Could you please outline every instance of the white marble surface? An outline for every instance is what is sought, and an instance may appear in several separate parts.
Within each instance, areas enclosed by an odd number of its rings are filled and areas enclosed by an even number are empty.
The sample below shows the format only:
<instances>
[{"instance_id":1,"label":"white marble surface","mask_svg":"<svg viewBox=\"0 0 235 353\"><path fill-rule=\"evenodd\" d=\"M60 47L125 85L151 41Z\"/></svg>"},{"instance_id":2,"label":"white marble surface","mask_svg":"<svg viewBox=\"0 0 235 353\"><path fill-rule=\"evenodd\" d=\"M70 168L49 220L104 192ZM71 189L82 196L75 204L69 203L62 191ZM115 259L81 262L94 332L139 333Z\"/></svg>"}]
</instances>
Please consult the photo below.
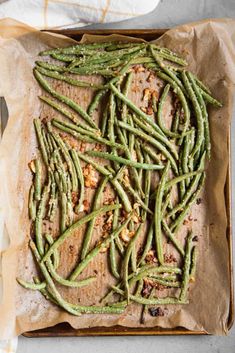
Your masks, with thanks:
<instances>
[{"instance_id":1,"label":"white marble surface","mask_svg":"<svg viewBox=\"0 0 235 353\"><path fill-rule=\"evenodd\" d=\"M227 337L203 336L160 336L156 337L152 336L148 337L92 337L70 338L50 338L32 339L21 337L19 339L18 353L49 353L53 352L60 353L69 352L78 353L82 352L89 353L146 353L160 352L163 353L205 353L235 353L235 325ZM99 25L89 26L92 28L167 28L180 24L206 18L230 17L235 18L235 0L162 0L157 8L151 13L145 16L131 20L113 24ZM235 122L233 119L232 129L233 175L235 175L235 140L234 136L235 126ZM233 199L233 210L235 210L235 203ZM235 191L235 179L234 178L233 187ZM235 244L232 245L235 253ZM233 221L235 215L233 213Z\"/></svg>"}]
</instances>

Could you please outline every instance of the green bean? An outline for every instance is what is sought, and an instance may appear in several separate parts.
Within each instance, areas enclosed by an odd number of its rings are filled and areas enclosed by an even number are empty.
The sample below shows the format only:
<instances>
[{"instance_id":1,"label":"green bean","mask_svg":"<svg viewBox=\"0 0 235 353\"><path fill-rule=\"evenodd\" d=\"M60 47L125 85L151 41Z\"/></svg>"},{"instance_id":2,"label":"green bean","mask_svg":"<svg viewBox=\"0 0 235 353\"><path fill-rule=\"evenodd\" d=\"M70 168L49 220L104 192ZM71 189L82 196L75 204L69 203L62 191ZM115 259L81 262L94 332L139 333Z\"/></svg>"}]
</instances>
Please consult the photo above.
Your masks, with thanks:
<instances>
[{"instance_id":1,"label":"green bean","mask_svg":"<svg viewBox=\"0 0 235 353\"><path fill-rule=\"evenodd\" d=\"M208 156L209 160L210 158L210 151L211 149L210 138L209 123L207 111L205 103L203 99L200 91L197 86L196 81L193 76L189 71L188 73L188 77L191 83L201 109L202 114L204 121L204 134L206 149Z\"/></svg>"},{"instance_id":2,"label":"green bean","mask_svg":"<svg viewBox=\"0 0 235 353\"><path fill-rule=\"evenodd\" d=\"M153 212L149 209L141 198L138 193L135 189L133 189L131 185L124 181L122 181L122 183L127 190L140 205L144 210L150 214L153 214Z\"/></svg>"},{"instance_id":3,"label":"green bean","mask_svg":"<svg viewBox=\"0 0 235 353\"><path fill-rule=\"evenodd\" d=\"M142 144L142 149L150 156L153 161L161 165L162 165L162 162L156 153L148 146L144 144Z\"/></svg>"},{"instance_id":4,"label":"green bean","mask_svg":"<svg viewBox=\"0 0 235 353\"><path fill-rule=\"evenodd\" d=\"M162 120L163 108L163 106L165 102L167 96L170 88L170 84L167 84L164 88L163 92L159 101L158 106L157 115L158 119L158 123L161 129L164 133L166 135L172 137L179 137L179 134L172 132L165 127Z\"/></svg>"},{"instance_id":5,"label":"green bean","mask_svg":"<svg viewBox=\"0 0 235 353\"><path fill-rule=\"evenodd\" d=\"M181 300L185 300L187 294L189 281L190 279L190 274L191 260L192 242L193 233L191 232L188 236L186 242L185 256L184 261L184 265L182 282L182 286L179 299Z\"/></svg>"},{"instance_id":6,"label":"green bean","mask_svg":"<svg viewBox=\"0 0 235 353\"><path fill-rule=\"evenodd\" d=\"M65 62L71 62L76 59L77 59L77 56L75 55L63 54L53 53L55 54L51 54L51 57L57 60Z\"/></svg>"},{"instance_id":7,"label":"green bean","mask_svg":"<svg viewBox=\"0 0 235 353\"><path fill-rule=\"evenodd\" d=\"M129 296L130 298L128 279L128 266L133 247L141 232L141 225L140 225L137 230L134 236L130 241L127 248L124 258L123 263L123 280L125 289L125 293L127 298L127 303L129 303Z\"/></svg>"},{"instance_id":8,"label":"green bean","mask_svg":"<svg viewBox=\"0 0 235 353\"><path fill-rule=\"evenodd\" d=\"M168 68L160 59L160 55L154 53L154 51L151 45L150 46L150 51L154 59L157 64L162 70L164 72L170 77L171 77L173 81L175 81L177 85L178 85L184 94L186 95L186 92L184 87L181 82L175 74L175 73Z\"/></svg>"},{"instance_id":9,"label":"green bean","mask_svg":"<svg viewBox=\"0 0 235 353\"><path fill-rule=\"evenodd\" d=\"M87 215L82 218L73 224L62 233L50 247L44 256L42 260L43 261L47 261L49 258L54 252L65 240L66 239L71 236L73 232L84 224L88 222L92 219L98 216L103 213L114 210L114 209L122 207L119 204L117 205L111 205L105 206L101 208L98 210L94 211Z\"/></svg>"},{"instance_id":10,"label":"green bean","mask_svg":"<svg viewBox=\"0 0 235 353\"><path fill-rule=\"evenodd\" d=\"M64 232L66 228L67 218L67 198L65 193L63 191L60 196L61 211L60 220L60 232L62 233Z\"/></svg>"},{"instance_id":11,"label":"green bean","mask_svg":"<svg viewBox=\"0 0 235 353\"><path fill-rule=\"evenodd\" d=\"M49 220L51 220L52 222L54 215L54 209L56 206L57 201L56 192L56 185L53 173L49 172L50 182L51 187L50 190L49 206L47 216L48 214Z\"/></svg>"},{"instance_id":12,"label":"green bean","mask_svg":"<svg viewBox=\"0 0 235 353\"><path fill-rule=\"evenodd\" d=\"M149 228L145 244L144 250L139 261L137 265L138 268L140 265L145 263L145 259L151 247L152 242L153 238L154 227L153 226L153 221L152 221Z\"/></svg>"},{"instance_id":13,"label":"green bean","mask_svg":"<svg viewBox=\"0 0 235 353\"><path fill-rule=\"evenodd\" d=\"M175 161L171 154L168 151L162 144L152 137L141 131L135 128L133 128L129 125L120 121L118 123L121 127L126 129L127 130L132 132L143 139L147 142L159 149L166 157L166 158L170 160L172 167L172 168L177 175L178 173L177 166Z\"/></svg>"},{"instance_id":14,"label":"green bean","mask_svg":"<svg viewBox=\"0 0 235 353\"><path fill-rule=\"evenodd\" d=\"M111 272L115 278L119 279L120 277L120 275L117 268L116 249L115 241L113 238L113 233L111 235L109 253L109 258L110 262ZM115 230L118 226L118 217L117 213L118 209L117 209L113 212L117 214L114 215L113 213L113 221L112 228L112 232L116 231ZM116 239L121 239L118 237L116 237ZM115 215L115 219L114 217Z\"/></svg>"},{"instance_id":15,"label":"green bean","mask_svg":"<svg viewBox=\"0 0 235 353\"><path fill-rule=\"evenodd\" d=\"M177 108L172 124L172 132L175 133L177 132L179 128L179 124L180 118L179 110Z\"/></svg>"},{"instance_id":16,"label":"green bean","mask_svg":"<svg viewBox=\"0 0 235 353\"><path fill-rule=\"evenodd\" d=\"M142 154L141 146L139 140L135 140L135 149L137 157L137 161L141 164L142 163L144 163L143 152ZM139 177L140 183L142 186L143 182L143 169L140 169L139 172ZM146 164L148 164L151 162L149 161L150 162Z\"/></svg>"},{"instance_id":17,"label":"green bean","mask_svg":"<svg viewBox=\"0 0 235 353\"><path fill-rule=\"evenodd\" d=\"M88 108L87 113L91 116L94 110L95 110L101 99L106 93L108 89L104 89L99 91L98 92L91 103L90 104ZM112 78L109 83L109 84L116 83L120 78L120 76L125 75L129 68L132 57L131 58L124 66L123 66L119 72L119 76L117 77ZM136 56L136 54L133 55Z\"/></svg>"},{"instance_id":18,"label":"green bean","mask_svg":"<svg viewBox=\"0 0 235 353\"><path fill-rule=\"evenodd\" d=\"M184 250L173 233L171 231L165 220L162 219L162 225L164 230L166 234L174 245L175 247L183 257L184 255Z\"/></svg>"},{"instance_id":19,"label":"green bean","mask_svg":"<svg viewBox=\"0 0 235 353\"><path fill-rule=\"evenodd\" d=\"M113 142L102 137L97 135L91 131L87 131L82 128L71 123L67 122L57 119L53 119L52 122L53 125L62 130L71 134L75 137L82 140L83 139L88 142L90 143L94 142L94 140L98 142L106 145L124 150L126 147L121 144ZM88 139L86 136L80 135L83 134L89 136ZM75 131L78 134L74 134Z\"/></svg>"},{"instance_id":20,"label":"green bean","mask_svg":"<svg viewBox=\"0 0 235 353\"><path fill-rule=\"evenodd\" d=\"M117 228L119 223L119 219L120 209L115 209L113 213L113 222L112 227L113 231ZM116 237L114 240L117 247L121 255L123 255L124 251L124 248L121 240L120 237ZM116 200L116 203L119 203L119 198L117 196Z\"/></svg>"},{"instance_id":21,"label":"green bean","mask_svg":"<svg viewBox=\"0 0 235 353\"><path fill-rule=\"evenodd\" d=\"M41 187L42 169L41 163L39 159L35 159L34 161L35 167L35 189L34 196L36 201L39 201L41 197Z\"/></svg>"},{"instance_id":22,"label":"green bean","mask_svg":"<svg viewBox=\"0 0 235 353\"><path fill-rule=\"evenodd\" d=\"M113 94L111 92L109 102L109 112L108 127L108 136L109 140L113 143L115 142L114 125L114 124L116 105ZM114 169L117 171L120 167L119 165L115 160L113 164L114 165ZM116 156L117 156L117 153L116 148L113 147L112 149L112 153Z\"/></svg>"},{"instance_id":23,"label":"green bean","mask_svg":"<svg viewBox=\"0 0 235 353\"><path fill-rule=\"evenodd\" d=\"M56 142L60 148L64 158L68 166L69 171L71 176L72 186L72 191L77 191L78 186L78 182L76 176L76 171L71 158L67 147L62 138L57 133L53 132L51 132L52 135Z\"/></svg>"},{"instance_id":24,"label":"green bean","mask_svg":"<svg viewBox=\"0 0 235 353\"><path fill-rule=\"evenodd\" d=\"M106 167L101 165L101 164L96 163L95 161L82 153L81 154L78 150L77 153L80 159L81 159L87 163L92 165L97 171L103 175L107 176L111 178L112 178L112 173L109 171L108 171Z\"/></svg>"},{"instance_id":25,"label":"green bean","mask_svg":"<svg viewBox=\"0 0 235 353\"><path fill-rule=\"evenodd\" d=\"M40 149L40 150L42 154L43 159L46 165L48 164L48 158L45 146L43 139L42 132L42 128L40 119L34 119L34 125L36 132L39 145Z\"/></svg>"},{"instance_id":26,"label":"green bean","mask_svg":"<svg viewBox=\"0 0 235 353\"><path fill-rule=\"evenodd\" d=\"M56 71L51 71L39 66L38 68L37 66L37 71L45 76L59 80L67 83L74 86L88 88L98 89L102 89L104 87L101 85L96 85L96 84L85 81L78 80L73 78L72 77L63 75Z\"/></svg>"},{"instance_id":27,"label":"green bean","mask_svg":"<svg viewBox=\"0 0 235 353\"><path fill-rule=\"evenodd\" d=\"M75 168L78 180L79 180L80 186L80 194L78 203L75 208L76 213L80 212L81 208L83 204L84 198L85 189L84 180L83 174L79 158L77 152L73 149L71 149L71 155Z\"/></svg>"},{"instance_id":28,"label":"green bean","mask_svg":"<svg viewBox=\"0 0 235 353\"><path fill-rule=\"evenodd\" d=\"M195 246L192 249L191 256L191 260L190 275L190 279L194 279L196 271L196 266L198 254L197 249Z\"/></svg>"},{"instance_id":29,"label":"green bean","mask_svg":"<svg viewBox=\"0 0 235 353\"><path fill-rule=\"evenodd\" d=\"M171 223L170 230L172 231L175 233L176 233L182 223L189 211L191 206L193 205L201 190L204 182L205 177L205 173L203 173L200 179L197 190L194 193L189 200L187 204L184 209L172 224Z\"/></svg>"},{"instance_id":30,"label":"green bean","mask_svg":"<svg viewBox=\"0 0 235 353\"><path fill-rule=\"evenodd\" d=\"M181 287L181 282L177 281L170 281L163 279L155 277L154 279L154 277L150 277L152 281L163 286L165 286L171 288L177 288Z\"/></svg>"},{"instance_id":31,"label":"green bean","mask_svg":"<svg viewBox=\"0 0 235 353\"><path fill-rule=\"evenodd\" d=\"M61 277L55 270L53 265L51 261L51 259L49 259L46 263L46 265L50 274L55 281L64 286L69 287L76 288L80 288L90 284L97 278L95 277L89 277L85 279L78 281L73 281L67 280Z\"/></svg>"},{"instance_id":32,"label":"green bean","mask_svg":"<svg viewBox=\"0 0 235 353\"><path fill-rule=\"evenodd\" d=\"M102 136L105 136L106 129L107 129L108 113L108 105L106 105L106 106L103 113L101 123L101 132Z\"/></svg>"},{"instance_id":33,"label":"green bean","mask_svg":"<svg viewBox=\"0 0 235 353\"><path fill-rule=\"evenodd\" d=\"M118 180L111 179L110 181L116 190L119 196L123 203L123 206L126 212L128 213L132 211L132 207L129 199L126 193L122 187Z\"/></svg>"},{"instance_id":34,"label":"green bean","mask_svg":"<svg viewBox=\"0 0 235 353\"><path fill-rule=\"evenodd\" d=\"M199 87L199 90L205 101L219 108L223 106L223 104L214 98L209 94L203 90Z\"/></svg>"},{"instance_id":35,"label":"green bean","mask_svg":"<svg viewBox=\"0 0 235 353\"><path fill-rule=\"evenodd\" d=\"M85 66L77 68L71 68L64 66L60 65L56 65L51 63L40 61L36 61L37 66L33 69L38 69L38 67L39 67L52 71L59 73L62 73L67 72L80 75L84 75L99 74L105 76L115 76L116 74L112 71L108 69L105 69L103 66L99 65L88 67Z\"/></svg>"},{"instance_id":36,"label":"green bean","mask_svg":"<svg viewBox=\"0 0 235 353\"><path fill-rule=\"evenodd\" d=\"M140 304L155 305L169 305L174 304L172 305L181 304L188 304L188 301L184 299L178 299L173 297L157 298L150 299L141 297L142 296L131 295L130 293L129 298L130 299L135 302ZM111 287L119 294L124 295L125 292L122 290L114 286Z\"/></svg>"},{"instance_id":37,"label":"green bean","mask_svg":"<svg viewBox=\"0 0 235 353\"><path fill-rule=\"evenodd\" d=\"M157 75L159 77L170 84L172 88L174 93L177 94L178 97L181 103L184 113L184 120L185 118L184 124L184 128L183 132L186 132L188 128L190 121L190 112L188 104L183 92L176 82L170 77L164 73L162 72L158 72Z\"/></svg>"},{"instance_id":38,"label":"green bean","mask_svg":"<svg viewBox=\"0 0 235 353\"><path fill-rule=\"evenodd\" d=\"M95 151L89 150L91 151L86 151L86 155L87 154L90 156L101 158L113 161L117 161L119 163L123 164L137 168L149 170L157 170L165 168L161 165L152 164L142 163L135 162L134 160L129 160L122 157L107 153L103 152Z\"/></svg>"},{"instance_id":39,"label":"green bean","mask_svg":"<svg viewBox=\"0 0 235 353\"><path fill-rule=\"evenodd\" d=\"M173 186L181 181L186 179L189 178L193 177L193 176L201 174L203 171L204 173L204 169L199 169L196 171L190 172L186 174L180 175L179 176L174 178L167 182L166 181L165 189L167 190Z\"/></svg>"},{"instance_id":40,"label":"green bean","mask_svg":"<svg viewBox=\"0 0 235 353\"><path fill-rule=\"evenodd\" d=\"M171 212L169 212L168 217L170 217L176 213L184 208L190 197L191 197L194 190L197 186L199 181L201 177L201 174L196 174L198 175L195 175L190 185L181 202L173 208ZM203 169L205 161L205 153L204 153L201 158L200 163L198 168L199 170Z\"/></svg>"},{"instance_id":41,"label":"green bean","mask_svg":"<svg viewBox=\"0 0 235 353\"><path fill-rule=\"evenodd\" d=\"M178 64L182 66L186 66L187 64L187 62L185 60L178 56L172 55L172 52L166 52L165 50L163 51L164 50L160 50L157 52L158 56L159 56L169 61L171 61Z\"/></svg>"},{"instance_id":42,"label":"green bean","mask_svg":"<svg viewBox=\"0 0 235 353\"><path fill-rule=\"evenodd\" d=\"M19 278L17 278L17 282L23 287L26 289L36 290L40 290L46 288L46 284L47 283L43 282L39 284L38 284L27 282Z\"/></svg>"},{"instance_id":43,"label":"green bean","mask_svg":"<svg viewBox=\"0 0 235 353\"><path fill-rule=\"evenodd\" d=\"M50 94L55 98L56 98L67 105L75 111L80 115L81 115L84 120L92 127L97 129L96 125L95 124L88 114L75 102L69 98L59 93L52 88L50 86L47 81L43 79L42 75L36 70L34 68L34 75L37 80L42 87Z\"/></svg>"},{"instance_id":44,"label":"green bean","mask_svg":"<svg viewBox=\"0 0 235 353\"><path fill-rule=\"evenodd\" d=\"M78 44L71 46L63 48L57 48L46 50L43 51L39 53L39 55L44 56L46 56L54 54L86 54L86 51L90 49L95 49L96 53L97 51L97 49L102 49L107 48L107 47L112 45L111 41L107 43L103 42L99 42L101 43L94 43L88 44L86 43L82 44Z\"/></svg>"},{"instance_id":45,"label":"green bean","mask_svg":"<svg viewBox=\"0 0 235 353\"><path fill-rule=\"evenodd\" d=\"M133 74L134 73L131 72L127 73L127 76L124 88L123 87L123 92L122 92L124 96L128 96L128 92L129 92L132 81ZM121 113L121 117L122 121L126 122L127 111L127 107L125 103L122 104ZM123 134L126 141L127 141L126 131L124 129Z\"/></svg>"},{"instance_id":46,"label":"green bean","mask_svg":"<svg viewBox=\"0 0 235 353\"><path fill-rule=\"evenodd\" d=\"M92 249L86 256L76 267L73 271L71 275L69 276L69 280L75 280L77 277L86 267L99 252L110 244L111 239L115 239L128 224L130 220L132 215L130 215L127 219L121 226L114 230L110 236L102 241L102 242ZM106 206L106 208L110 210L114 210L116 206ZM94 211L89 215L99 212L98 214L102 213L99 211ZM102 208L105 209L105 207Z\"/></svg>"},{"instance_id":47,"label":"green bean","mask_svg":"<svg viewBox=\"0 0 235 353\"><path fill-rule=\"evenodd\" d=\"M133 118L136 124L140 127L146 132L153 137L154 137L160 142L158 143L163 143L168 147L169 147L170 152L173 154L176 159L178 159L178 154L176 150L172 144L166 137L166 136L159 133L154 130L151 129L146 123L146 122L144 123L139 119L137 117L133 116Z\"/></svg>"},{"instance_id":48,"label":"green bean","mask_svg":"<svg viewBox=\"0 0 235 353\"><path fill-rule=\"evenodd\" d=\"M88 227L84 236L81 254L81 260L83 260L86 256L89 250L91 240L94 227L96 220L96 218L93 218L89 223ZM95 195L92 207L92 211L97 211L95 210L99 209L102 195L105 187L108 181L108 177L104 177L97 190L95 194Z\"/></svg>"},{"instance_id":49,"label":"green bean","mask_svg":"<svg viewBox=\"0 0 235 353\"><path fill-rule=\"evenodd\" d=\"M149 207L150 187L151 189L151 173L148 169L145 173L144 184L145 202L146 207ZM145 162L149 164L150 162L150 158L148 154L144 151L144 158ZM143 212L142 213L142 221L145 221L147 215L145 211Z\"/></svg>"},{"instance_id":50,"label":"green bean","mask_svg":"<svg viewBox=\"0 0 235 353\"><path fill-rule=\"evenodd\" d=\"M162 200L166 181L168 176L169 168L169 162L168 162L165 168L159 183L156 193L155 211L154 215L155 231L155 239L156 249L158 260L161 265L163 265L164 261L163 251L162 238L161 223L162 217L161 219Z\"/></svg>"},{"instance_id":51,"label":"green bean","mask_svg":"<svg viewBox=\"0 0 235 353\"><path fill-rule=\"evenodd\" d=\"M77 316L82 312L87 313L121 313L124 309L123 307L117 308L119 307L112 308L114 307L108 307L86 306L82 306L71 304L65 301L61 296L56 288L44 263L41 261L40 256L34 243L34 242L30 241L30 245L32 252L33 252L37 262L45 278L47 284L53 297L60 306L70 313Z\"/></svg>"},{"instance_id":52,"label":"green bean","mask_svg":"<svg viewBox=\"0 0 235 353\"><path fill-rule=\"evenodd\" d=\"M39 61L35 61L36 65L35 69L37 69L39 67L46 69L46 70L55 71L59 73L60 72L62 73L66 71L66 66L58 65L54 64L50 62Z\"/></svg>"},{"instance_id":53,"label":"green bean","mask_svg":"<svg viewBox=\"0 0 235 353\"><path fill-rule=\"evenodd\" d=\"M144 123L148 122L148 124L152 126L155 131L161 134L162 134L161 130L155 122L146 114L140 109L130 100L124 95L115 87L113 83L110 83L109 85L114 94L122 101L132 110L142 119Z\"/></svg>"},{"instance_id":54,"label":"green bean","mask_svg":"<svg viewBox=\"0 0 235 353\"><path fill-rule=\"evenodd\" d=\"M77 125L81 127L82 129L92 131L96 131L96 130L87 125L85 125L81 122L80 122L78 118L65 108L61 105L56 102L49 99L48 97L44 96L39 96L40 99L44 102L58 111L72 121Z\"/></svg>"},{"instance_id":55,"label":"green bean","mask_svg":"<svg viewBox=\"0 0 235 353\"><path fill-rule=\"evenodd\" d=\"M59 252L57 251L56 250L52 256L53 260L53 265L55 269L57 269L59 265L60 259ZM45 236L45 238L49 245L52 245L54 241L53 237L48 233L46 233Z\"/></svg>"},{"instance_id":56,"label":"green bean","mask_svg":"<svg viewBox=\"0 0 235 353\"><path fill-rule=\"evenodd\" d=\"M43 217L45 213L46 204L50 188L50 184L48 182L48 184L44 186L40 201L39 203L35 221L35 238L38 250L40 255L42 256L44 253L43 241L42 236L42 223Z\"/></svg>"},{"instance_id":57,"label":"green bean","mask_svg":"<svg viewBox=\"0 0 235 353\"><path fill-rule=\"evenodd\" d=\"M134 168L130 168L130 173L133 180L135 184L135 186L140 195L144 197L144 195L140 182L138 173L136 169ZM121 131L120 127L117 124L117 119L116 117L115 121L117 133L121 143L126 147L128 146L127 145L124 135L124 131L126 130ZM133 159L132 155L129 149L127 148L126 149L124 152L125 152L126 158L130 160Z\"/></svg>"},{"instance_id":58,"label":"green bean","mask_svg":"<svg viewBox=\"0 0 235 353\"><path fill-rule=\"evenodd\" d=\"M195 146L191 154L193 157L200 148L204 137L204 127L202 113L200 106L197 100L196 96L187 76L185 71L182 72L182 77L183 81L188 93L194 109L197 122L197 135L196 139Z\"/></svg>"},{"instance_id":59,"label":"green bean","mask_svg":"<svg viewBox=\"0 0 235 353\"><path fill-rule=\"evenodd\" d=\"M34 195L35 191L34 185L32 184L30 188L29 195L28 204L29 216L32 221L34 221L36 218L36 204Z\"/></svg>"}]
</instances>

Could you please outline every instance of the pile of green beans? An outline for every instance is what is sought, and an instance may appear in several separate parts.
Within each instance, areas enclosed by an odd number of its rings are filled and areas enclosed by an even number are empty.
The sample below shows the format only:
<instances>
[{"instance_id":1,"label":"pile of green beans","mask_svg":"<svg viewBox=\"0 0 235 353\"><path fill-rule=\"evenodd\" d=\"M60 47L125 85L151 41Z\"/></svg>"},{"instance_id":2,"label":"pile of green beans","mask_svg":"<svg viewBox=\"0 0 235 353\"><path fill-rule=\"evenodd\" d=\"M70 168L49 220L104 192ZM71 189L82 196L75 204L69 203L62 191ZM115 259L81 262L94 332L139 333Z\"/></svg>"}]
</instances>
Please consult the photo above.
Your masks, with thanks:
<instances>
[{"instance_id":1,"label":"pile of green beans","mask_svg":"<svg viewBox=\"0 0 235 353\"><path fill-rule=\"evenodd\" d=\"M143 305L143 314L147 314L148 305L187 304L190 280L194 280L198 253L191 223L184 241L179 237L179 233L203 187L206 173L206 163L210 158L211 149L209 120L207 106L211 104L218 108L222 104L212 96L210 90L192 73L186 69L187 63L185 59L169 49L146 43L101 42L47 50L40 53L42 57L47 56L49 60L37 61L33 71L35 78L45 93L39 97L43 105L49 106L51 110L50 119L33 119L39 150L37 157L30 162L33 180L29 190L28 216L32 222L33 236L29 243L40 273L31 283L17 277L18 283L26 289L40 291L43 296L69 313L78 316L82 314L121 314L131 302ZM70 303L62 297L56 284L76 290L81 287L96 285L96 276L79 279L80 275L98 255L107 257L107 269L116 281L115 285L108 288L108 292L98 305L83 305ZM161 88L156 85L157 94L150 97L153 111L148 114L130 99L134 80L139 68L146 73L153 75L162 82ZM63 243L84 225L88 225L83 234L82 247L77 256L77 263L68 276L64 278L59 272L61 261L60 251L66 251ZM58 81L71 87L74 91L85 89L94 92L92 100L85 109L81 103L63 94L55 85ZM94 169L98 180L93 202L88 213L84 212L85 196L89 187L86 183L87 174L83 169L88 166ZM93 239L97 218L110 217L110 225L104 238L102 234L95 246ZM180 258L179 265L173 266L167 262L167 242ZM172 123L169 128L164 107L172 100L178 103L173 106ZM108 205L103 202L107 186L113 190L114 198ZM89 76L100 75L103 81L100 85L89 81ZM166 289L166 297L158 296L158 285ZM45 229L48 222L58 230L56 234ZM145 293L145 282L150 283L150 293ZM95 117L98 107L101 111L99 122ZM87 76L87 80L81 79L80 75ZM83 152L78 148L85 145Z\"/></svg>"}]
</instances>

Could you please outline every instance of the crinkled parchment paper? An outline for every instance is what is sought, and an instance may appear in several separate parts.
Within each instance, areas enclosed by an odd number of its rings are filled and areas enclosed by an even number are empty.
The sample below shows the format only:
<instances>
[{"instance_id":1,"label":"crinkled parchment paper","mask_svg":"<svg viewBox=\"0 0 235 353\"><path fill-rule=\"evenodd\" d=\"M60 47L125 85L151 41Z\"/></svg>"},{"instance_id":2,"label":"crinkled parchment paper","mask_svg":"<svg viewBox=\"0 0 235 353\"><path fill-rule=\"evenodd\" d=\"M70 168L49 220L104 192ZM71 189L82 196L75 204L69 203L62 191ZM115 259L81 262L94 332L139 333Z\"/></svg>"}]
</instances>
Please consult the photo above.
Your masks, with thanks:
<instances>
[{"instance_id":1,"label":"crinkled parchment paper","mask_svg":"<svg viewBox=\"0 0 235 353\"><path fill-rule=\"evenodd\" d=\"M140 306L131 306L121 315L86 315L75 317L66 313L47 302L39 292L28 291L20 287L15 281L16 275L30 281L35 270L31 254L28 248L28 241L30 234L30 223L28 217L28 193L31 177L27 164L36 154L36 144L32 118L39 116L42 108L37 97L41 91L33 76L32 71L38 52L46 48L71 45L74 41L65 37L40 32L12 20L2 20L0 24L0 95L5 97L9 111L9 121L0 146L0 170L2 183L0 193L0 211L4 221L4 230L10 238L10 247L2 253L3 295L0 305L0 338L8 338L21 333L54 325L61 322L69 322L74 328L120 325L128 327L140 327L139 318ZM193 231L199 238L200 255L198 260L196 282L192 284L189 296L190 304L182 306L168 306L167 316L161 317L148 317L144 326L149 327L158 326L169 328L180 326L193 330L201 330L216 334L226 334L227 330L226 325L229 312L229 256L226 235L227 221L224 192L229 159L228 150L228 137L232 108L232 101L235 79L235 56L234 52L235 32L235 21L227 19L198 22L181 26L169 31L156 42L182 54L189 63L189 69L197 74L210 88L214 96L224 103L222 109L209 108L212 143L212 157L208 168L205 189L202 195L202 204L193 207L192 218L199 220L192 224ZM98 270L98 278L93 289L80 289L79 296L83 304L91 303L97 293L100 297L106 290L107 280L105 268L106 263L102 254L97 257L96 261L86 273L88 276L95 264ZM83 40L89 41L106 40L123 40L122 36L112 36L104 38L99 36L85 36ZM83 107L90 94L86 89L76 98ZM72 301L77 294L72 290L66 294ZM66 274L66 268L62 268L61 273ZM44 115L51 112L43 110ZM69 259L74 257L71 252ZM67 262L66 255L63 261Z\"/></svg>"}]
</instances>

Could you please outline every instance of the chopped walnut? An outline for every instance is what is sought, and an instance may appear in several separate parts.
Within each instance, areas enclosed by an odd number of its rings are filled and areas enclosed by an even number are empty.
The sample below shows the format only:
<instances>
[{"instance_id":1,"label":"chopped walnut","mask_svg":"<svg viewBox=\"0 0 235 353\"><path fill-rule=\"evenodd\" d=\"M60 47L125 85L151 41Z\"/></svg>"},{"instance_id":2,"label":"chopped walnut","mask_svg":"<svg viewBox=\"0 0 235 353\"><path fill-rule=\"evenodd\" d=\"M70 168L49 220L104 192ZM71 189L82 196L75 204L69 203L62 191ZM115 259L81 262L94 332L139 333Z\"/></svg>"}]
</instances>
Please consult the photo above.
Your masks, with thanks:
<instances>
[{"instance_id":1,"label":"chopped walnut","mask_svg":"<svg viewBox=\"0 0 235 353\"><path fill-rule=\"evenodd\" d=\"M121 239L125 242L129 242L132 237L134 236L135 232L133 231L131 231L126 228L125 228L121 231L120 235Z\"/></svg>"},{"instance_id":2,"label":"chopped walnut","mask_svg":"<svg viewBox=\"0 0 235 353\"><path fill-rule=\"evenodd\" d=\"M83 172L84 178L85 186L89 188L96 188L97 186L98 181L98 177L96 172L93 167L89 164L87 164L87 166L83 168Z\"/></svg>"},{"instance_id":3,"label":"chopped walnut","mask_svg":"<svg viewBox=\"0 0 235 353\"><path fill-rule=\"evenodd\" d=\"M100 252L100 253L104 253L107 252L107 251L109 247L108 246L106 247L101 247Z\"/></svg>"},{"instance_id":4,"label":"chopped walnut","mask_svg":"<svg viewBox=\"0 0 235 353\"><path fill-rule=\"evenodd\" d=\"M147 71L146 70L142 65L137 65L133 66L132 70L136 73L143 72Z\"/></svg>"},{"instance_id":5,"label":"chopped walnut","mask_svg":"<svg viewBox=\"0 0 235 353\"><path fill-rule=\"evenodd\" d=\"M147 82L151 82L153 80L155 76L154 76L153 72L150 72L150 73L146 80Z\"/></svg>"},{"instance_id":6,"label":"chopped walnut","mask_svg":"<svg viewBox=\"0 0 235 353\"><path fill-rule=\"evenodd\" d=\"M154 282L152 280L148 279L144 279L144 283L142 291L142 295L144 296L148 296L147 297L151 294L152 289L154 286Z\"/></svg>"},{"instance_id":7,"label":"chopped walnut","mask_svg":"<svg viewBox=\"0 0 235 353\"><path fill-rule=\"evenodd\" d=\"M84 152L86 148L86 143L85 142L81 142L79 147L79 151L82 152Z\"/></svg>"},{"instance_id":8,"label":"chopped walnut","mask_svg":"<svg viewBox=\"0 0 235 353\"><path fill-rule=\"evenodd\" d=\"M151 105L149 104L147 108L146 109L146 114L148 115L152 115L153 113L153 109Z\"/></svg>"},{"instance_id":9,"label":"chopped walnut","mask_svg":"<svg viewBox=\"0 0 235 353\"><path fill-rule=\"evenodd\" d=\"M150 264L157 263L157 259L156 254L154 250L149 250L145 258L146 262Z\"/></svg>"},{"instance_id":10,"label":"chopped walnut","mask_svg":"<svg viewBox=\"0 0 235 353\"><path fill-rule=\"evenodd\" d=\"M164 261L167 263L177 262L176 258L171 254L164 254Z\"/></svg>"},{"instance_id":11,"label":"chopped walnut","mask_svg":"<svg viewBox=\"0 0 235 353\"><path fill-rule=\"evenodd\" d=\"M140 108L145 114L147 112L147 108L145 107L140 107Z\"/></svg>"},{"instance_id":12,"label":"chopped walnut","mask_svg":"<svg viewBox=\"0 0 235 353\"><path fill-rule=\"evenodd\" d=\"M31 160L28 164L29 167L32 172L35 173L36 172L35 165L35 160Z\"/></svg>"},{"instance_id":13,"label":"chopped walnut","mask_svg":"<svg viewBox=\"0 0 235 353\"><path fill-rule=\"evenodd\" d=\"M149 88L145 88L143 92L143 100L148 102L150 100L151 96L151 90Z\"/></svg>"},{"instance_id":14,"label":"chopped walnut","mask_svg":"<svg viewBox=\"0 0 235 353\"><path fill-rule=\"evenodd\" d=\"M72 198L72 202L74 206L77 202L78 200L78 193L74 191L71 193Z\"/></svg>"}]
</instances>

